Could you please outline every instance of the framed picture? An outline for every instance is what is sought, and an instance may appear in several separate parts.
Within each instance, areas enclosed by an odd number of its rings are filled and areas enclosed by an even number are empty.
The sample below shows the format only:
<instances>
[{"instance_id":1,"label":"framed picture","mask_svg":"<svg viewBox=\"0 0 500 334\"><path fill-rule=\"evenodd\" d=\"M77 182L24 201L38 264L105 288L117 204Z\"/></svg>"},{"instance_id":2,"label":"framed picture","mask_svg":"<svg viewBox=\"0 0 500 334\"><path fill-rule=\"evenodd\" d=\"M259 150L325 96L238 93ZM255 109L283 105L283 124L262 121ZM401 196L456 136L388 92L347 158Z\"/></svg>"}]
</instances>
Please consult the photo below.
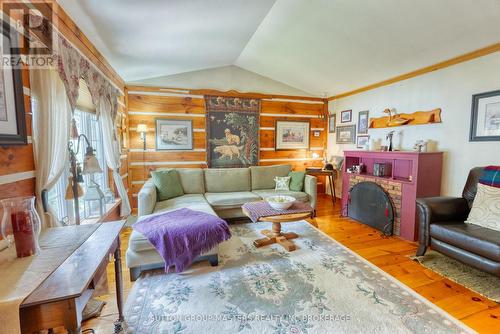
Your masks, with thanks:
<instances>
[{"instance_id":1,"label":"framed picture","mask_svg":"<svg viewBox=\"0 0 500 334\"><path fill-rule=\"evenodd\" d=\"M192 121L190 120L166 119L156 118L156 150L193 150L193 138Z\"/></svg>"},{"instance_id":2,"label":"framed picture","mask_svg":"<svg viewBox=\"0 0 500 334\"><path fill-rule=\"evenodd\" d=\"M6 145L27 144L26 126L23 89L23 85L21 73L21 69L13 67L5 67L1 65L0 78L0 145ZM16 59L20 56L9 52L13 45L17 45L17 31L9 26L7 23L3 22L2 37L2 60L6 57L13 58L13 63L18 63Z\"/></svg>"},{"instance_id":3,"label":"framed picture","mask_svg":"<svg viewBox=\"0 0 500 334\"><path fill-rule=\"evenodd\" d=\"M360 111L358 115L358 134L366 134L368 133L369 121L369 111L367 110L365 111Z\"/></svg>"},{"instance_id":4,"label":"framed picture","mask_svg":"<svg viewBox=\"0 0 500 334\"><path fill-rule=\"evenodd\" d=\"M357 137L357 148L359 148L364 149L366 145L369 141L370 137L369 135L361 135Z\"/></svg>"},{"instance_id":5,"label":"framed picture","mask_svg":"<svg viewBox=\"0 0 500 334\"><path fill-rule=\"evenodd\" d=\"M470 141L500 141L500 90L472 95L472 106L470 132Z\"/></svg>"},{"instance_id":6,"label":"framed picture","mask_svg":"<svg viewBox=\"0 0 500 334\"><path fill-rule=\"evenodd\" d=\"M346 110L341 112L341 123L348 123L352 121L352 110Z\"/></svg>"},{"instance_id":7,"label":"framed picture","mask_svg":"<svg viewBox=\"0 0 500 334\"><path fill-rule=\"evenodd\" d=\"M348 125L346 126L338 126L337 129L336 140L337 144L353 144L355 143L356 135L356 125Z\"/></svg>"},{"instance_id":8,"label":"framed picture","mask_svg":"<svg viewBox=\"0 0 500 334\"><path fill-rule=\"evenodd\" d=\"M276 150L301 149L309 149L309 141L310 123L302 121L276 121L275 136L276 137L275 148Z\"/></svg>"},{"instance_id":9,"label":"framed picture","mask_svg":"<svg viewBox=\"0 0 500 334\"><path fill-rule=\"evenodd\" d=\"M330 114L329 117L329 133L335 133L336 125L336 114Z\"/></svg>"}]
</instances>

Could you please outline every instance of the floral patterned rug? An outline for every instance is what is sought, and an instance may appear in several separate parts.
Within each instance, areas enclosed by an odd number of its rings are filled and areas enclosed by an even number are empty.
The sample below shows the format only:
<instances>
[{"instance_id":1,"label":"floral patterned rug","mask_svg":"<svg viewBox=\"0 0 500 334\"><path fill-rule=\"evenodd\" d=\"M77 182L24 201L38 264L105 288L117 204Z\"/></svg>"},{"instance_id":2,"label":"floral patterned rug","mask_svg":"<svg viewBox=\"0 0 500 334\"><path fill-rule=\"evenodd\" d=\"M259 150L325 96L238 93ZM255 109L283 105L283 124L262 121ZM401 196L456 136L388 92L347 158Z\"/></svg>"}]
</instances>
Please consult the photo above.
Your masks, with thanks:
<instances>
[{"instance_id":1,"label":"floral patterned rug","mask_svg":"<svg viewBox=\"0 0 500 334\"><path fill-rule=\"evenodd\" d=\"M252 241L261 237L260 230L271 228L269 223L239 224L230 226L234 237L220 245L219 267L212 267L202 261L181 274L158 271L144 274L134 285L129 295L126 306L126 320L129 332L140 333L355 333L469 333L471 330L414 292L306 222L283 223L284 230L297 232L300 237L294 240L299 249L292 252L284 251L278 244L255 249Z\"/></svg>"}]
</instances>

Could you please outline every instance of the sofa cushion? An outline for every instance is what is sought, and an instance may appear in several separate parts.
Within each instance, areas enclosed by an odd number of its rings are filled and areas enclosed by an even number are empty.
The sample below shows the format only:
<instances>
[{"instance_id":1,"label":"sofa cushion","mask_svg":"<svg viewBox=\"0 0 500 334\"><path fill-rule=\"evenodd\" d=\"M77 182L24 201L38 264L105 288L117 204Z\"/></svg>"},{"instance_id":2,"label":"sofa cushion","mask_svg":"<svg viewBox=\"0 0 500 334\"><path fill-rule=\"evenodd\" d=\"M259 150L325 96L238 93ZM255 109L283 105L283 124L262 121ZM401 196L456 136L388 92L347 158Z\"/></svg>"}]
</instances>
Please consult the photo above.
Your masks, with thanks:
<instances>
[{"instance_id":1,"label":"sofa cushion","mask_svg":"<svg viewBox=\"0 0 500 334\"><path fill-rule=\"evenodd\" d=\"M306 174L305 172L301 171L291 171L288 175L291 177L289 186L290 190L295 191L299 191L299 192L303 191L304 186L304 182Z\"/></svg>"},{"instance_id":2,"label":"sofa cushion","mask_svg":"<svg viewBox=\"0 0 500 334\"><path fill-rule=\"evenodd\" d=\"M213 215L217 215L209 204L208 204L203 195L199 194L189 194L156 203L153 215L188 207L193 210L205 212ZM154 248L142 234L134 230L133 229L129 241L129 248L134 251L142 251L154 249ZM144 217L151 216L148 215Z\"/></svg>"},{"instance_id":3,"label":"sofa cushion","mask_svg":"<svg viewBox=\"0 0 500 334\"><path fill-rule=\"evenodd\" d=\"M179 175L180 181L184 194L202 194L205 192L204 185L204 174L203 169L199 168L175 168ZM166 168L160 168L155 171L169 170Z\"/></svg>"},{"instance_id":4,"label":"sofa cushion","mask_svg":"<svg viewBox=\"0 0 500 334\"><path fill-rule=\"evenodd\" d=\"M471 224L459 223L461 222L453 223L447 222L442 224L434 223L430 225L430 236L434 238L468 251L477 254L495 261L500 262L500 232L494 230Z\"/></svg>"},{"instance_id":5,"label":"sofa cushion","mask_svg":"<svg viewBox=\"0 0 500 334\"><path fill-rule=\"evenodd\" d=\"M259 196L264 199L271 196L278 195L282 195L291 196L302 202L308 202L309 200L309 196L308 194L304 192L289 191L270 189L266 189L264 190L254 190L253 193Z\"/></svg>"},{"instance_id":6,"label":"sofa cushion","mask_svg":"<svg viewBox=\"0 0 500 334\"><path fill-rule=\"evenodd\" d=\"M241 207L244 203L249 202L261 200L259 196L251 192L233 192L229 193L205 193L205 197L209 204L216 209L227 208L237 208Z\"/></svg>"},{"instance_id":7,"label":"sofa cushion","mask_svg":"<svg viewBox=\"0 0 500 334\"><path fill-rule=\"evenodd\" d=\"M204 169L205 185L205 191L208 193L239 192L250 191L251 187L250 178L250 172L249 168L224 168L220 169Z\"/></svg>"},{"instance_id":8,"label":"sofa cushion","mask_svg":"<svg viewBox=\"0 0 500 334\"><path fill-rule=\"evenodd\" d=\"M285 176L287 177L275 177L275 190L279 190L286 191L290 190L289 186L291 178L290 176Z\"/></svg>"},{"instance_id":9,"label":"sofa cushion","mask_svg":"<svg viewBox=\"0 0 500 334\"><path fill-rule=\"evenodd\" d=\"M473 224L499 231L500 231L500 188L486 185L479 183L477 186L477 193L473 202L472 207L467 220L466 223Z\"/></svg>"},{"instance_id":10,"label":"sofa cushion","mask_svg":"<svg viewBox=\"0 0 500 334\"><path fill-rule=\"evenodd\" d=\"M291 165L276 165L272 166L254 166L250 167L251 179L251 189L254 190L266 189L270 189L275 187L275 183L274 179L276 176L281 177L287 176L291 169Z\"/></svg>"},{"instance_id":11,"label":"sofa cushion","mask_svg":"<svg viewBox=\"0 0 500 334\"><path fill-rule=\"evenodd\" d=\"M166 169L164 170L151 172L152 178L157 190L158 197L157 198L158 201L162 201L166 200L183 195L184 194L180 180L179 174L177 170L173 169Z\"/></svg>"}]
</instances>

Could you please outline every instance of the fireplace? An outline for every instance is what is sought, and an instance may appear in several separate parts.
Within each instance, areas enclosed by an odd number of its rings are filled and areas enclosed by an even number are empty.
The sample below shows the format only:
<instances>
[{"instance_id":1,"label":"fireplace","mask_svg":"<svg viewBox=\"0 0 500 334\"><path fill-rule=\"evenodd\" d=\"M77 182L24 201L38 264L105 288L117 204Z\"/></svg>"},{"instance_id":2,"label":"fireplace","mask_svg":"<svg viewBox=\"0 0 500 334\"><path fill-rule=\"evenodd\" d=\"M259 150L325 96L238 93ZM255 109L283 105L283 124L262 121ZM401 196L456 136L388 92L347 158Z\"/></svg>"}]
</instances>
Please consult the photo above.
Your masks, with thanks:
<instances>
[{"instance_id":1,"label":"fireplace","mask_svg":"<svg viewBox=\"0 0 500 334\"><path fill-rule=\"evenodd\" d=\"M357 221L370 226L381 231L387 236L393 234L395 211L389 194L377 183L368 181L362 181L353 185L349 191L349 196L347 206L347 215L351 218Z\"/></svg>"}]
</instances>

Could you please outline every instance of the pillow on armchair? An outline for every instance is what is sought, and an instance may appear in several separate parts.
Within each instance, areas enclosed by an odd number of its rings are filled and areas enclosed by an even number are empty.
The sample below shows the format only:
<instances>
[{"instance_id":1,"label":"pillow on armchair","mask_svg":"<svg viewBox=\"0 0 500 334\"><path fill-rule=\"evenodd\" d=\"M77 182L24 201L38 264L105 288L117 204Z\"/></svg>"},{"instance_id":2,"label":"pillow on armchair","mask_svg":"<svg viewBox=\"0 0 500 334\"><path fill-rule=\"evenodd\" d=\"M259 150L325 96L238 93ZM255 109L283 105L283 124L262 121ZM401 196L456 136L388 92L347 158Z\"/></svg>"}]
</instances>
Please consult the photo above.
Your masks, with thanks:
<instances>
[{"instance_id":1,"label":"pillow on armchair","mask_svg":"<svg viewBox=\"0 0 500 334\"><path fill-rule=\"evenodd\" d=\"M500 188L486 185L480 182L477 187L477 192L473 202L473 204L466 223L477 225L495 230L500 231Z\"/></svg>"}]
</instances>

